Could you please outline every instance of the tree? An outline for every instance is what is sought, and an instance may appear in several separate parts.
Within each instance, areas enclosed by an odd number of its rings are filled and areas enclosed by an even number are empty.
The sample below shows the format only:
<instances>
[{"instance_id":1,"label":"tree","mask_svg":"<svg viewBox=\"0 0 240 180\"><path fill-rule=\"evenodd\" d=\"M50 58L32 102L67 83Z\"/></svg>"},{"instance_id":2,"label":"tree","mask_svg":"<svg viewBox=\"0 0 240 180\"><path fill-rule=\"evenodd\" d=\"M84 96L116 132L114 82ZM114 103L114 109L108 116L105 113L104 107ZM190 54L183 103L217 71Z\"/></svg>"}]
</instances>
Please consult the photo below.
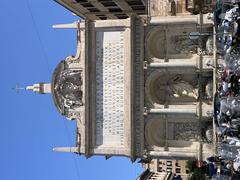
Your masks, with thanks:
<instances>
[{"instance_id":1,"label":"tree","mask_svg":"<svg viewBox=\"0 0 240 180\"><path fill-rule=\"evenodd\" d=\"M196 167L196 161L190 160L188 160L186 166L186 168L188 168L190 172L194 172L194 170Z\"/></svg>"},{"instance_id":2,"label":"tree","mask_svg":"<svg viewBox=\"0 0 240 180\"><path fill-rule=\"evenodd\" d=\"M205 169L203 168L195 168L191 177L190 176L190 180L206 180L205 173Z\"/></svg>"},{"instance_id":3,"label":"tree","mask_svg":"<svg viewBox=\"0 0 240 180\"><path fill-rule=\"evenodd\" d=\"M187 167L192 174L190 178L190 180L206 180L205 173L206 175L206 168L207 167L203 166L200 168L198 168L196 164L197 164L197 161L196 161L191 160L187 161L186 169Z\"/></svg>"}]
</instances>

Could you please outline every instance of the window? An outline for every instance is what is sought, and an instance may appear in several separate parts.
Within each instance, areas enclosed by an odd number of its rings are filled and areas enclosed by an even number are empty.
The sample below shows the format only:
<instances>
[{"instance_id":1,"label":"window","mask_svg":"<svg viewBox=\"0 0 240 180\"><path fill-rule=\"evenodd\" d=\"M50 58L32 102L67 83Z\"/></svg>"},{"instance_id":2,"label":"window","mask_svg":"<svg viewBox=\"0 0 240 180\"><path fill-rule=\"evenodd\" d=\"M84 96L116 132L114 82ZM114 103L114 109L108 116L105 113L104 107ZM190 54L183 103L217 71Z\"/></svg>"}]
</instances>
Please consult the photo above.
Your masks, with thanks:
<instances>
[{"instance_id":1,"label":"window","mask_svg":"<svg viewBox=\"0 0 240 180\"><path fill-rule=\"evenodd\" d=\"M96 8L89 8L88 10L91 12L101 12Z\"/></svg>"},{"instance_id":2,"label":"window","mask_svg":"<svg viewBox=\"0 0 240 180\"><path fill-rule=\"evenodd\" d=\"M82 6L87 8L88 7L94 7L92 4L87 2L88 3L81 3Z\"/></svg>"},{"instance_id":3,"label":"window","mask_svg":"<svg viewBox=\"0 0 240 180\"><path fill-rule=\"evenodd\" d=\"M172 166L172 161L168 161L166 162L167 166Z\"/></svg>"},{"instance_id":4,"label":"window","mask_svg":"<svg viewBox=\"0 0 240 180\"><path fill-rule=\"evenodd\" d=\"M99 17L102 21L103 20L107 19L107 18L104 14L100 14L95 16Z\"/></svg>"},{"instance_id":5,"label":"window","mask_svg":"<svg viewBox=\"0 0 240 180\"><path fill-rule=\"evenodd\" d=\"M110 12L122 12L122 10L121 9L117 7L118 8L108 8Z\"/></svg>"},{"instance_id":6,"label":"window","mask_svg":"<svg viewBox=\"0 0 240 180\"><path fill-rule=\"evenodd\" d=\"M105 7L116 6L117 7L116 3L114 2L101 2Z\"/></svg>"},{"instance_id":7,"label":"window","mask_svg":"<svg viewBox=\"0 0 240 180\"><path fill-rule=\"evenodd\" d=\"M128 15L124 14L116 14L114 15L120 19L124 19L128 18Z\"/></svg>"},{"instance_id":8,"label":"window","mask_svg":"<svg viewBox=\"0 0 240 180\"><path fill-rule=\"evenodd\" d=\"M132 6L131 8L134 10L145 10L145 6Z\"/></svg>"},{"instance_id":9,"label":"window","mask_svg":"<svg viewBox=\"0 0 240 180\"><path fill-rule=\"evenodd\" d=\"M162 166L158 167L158 172L162 172L162 167L160 167Z\"/></svg>"},{"instance_id":10,"label":"window","mask_svg":"<svg viewBox=\"0 0 240 180\"><path fill-rule=\"evenodd\" d=\"M74 0L78 3L81 2L79 3L83 2L87 2L87 0Z\"/></svg>"},{"instance_id":11,"label":"window","mask_svg":"<svg viewBox=\"0 0 240 180\"><path fill-rule=\"evenodd\" d=\"M181 169L180 168L176 168L176 173L181 173Z\"/></svg>"},{"instance_id":12,"label":"window","mask_svg":"<svg viewBox=\"0 0 240 180\"><path fill-rule=\"evenodd\" d=\"M135 1L127 1L127 2L130 6L133 5L143 5L141 1L137 0L133 0Z\"/></svg>"},{"instance_id":13,"label":"window","mask_svg":"<svg viewBox=\"0 0 240 180\"><path fill-rule=\"evenodd\" d=\"M172 168L167 168L167 172L172 172Z\"/></svg>"},{"instance_id":14,"label":"window","mask_svg":"<svg viewBox=\"0 0 240 180\"><path fill-rule=\"evenodd\" d=\"M98 17L102 20L106 20L108 18L106 17Z\"/></svg>"},{"instance_id":15,"label":"window","mask_svg":"<svg viewBox=\"0 0 240 180\"><path fill-rule=\"evenodd\" d=\"M96 16L100 17L105 16L104 14L97 14Z\"/></svg>"}]
</instances>

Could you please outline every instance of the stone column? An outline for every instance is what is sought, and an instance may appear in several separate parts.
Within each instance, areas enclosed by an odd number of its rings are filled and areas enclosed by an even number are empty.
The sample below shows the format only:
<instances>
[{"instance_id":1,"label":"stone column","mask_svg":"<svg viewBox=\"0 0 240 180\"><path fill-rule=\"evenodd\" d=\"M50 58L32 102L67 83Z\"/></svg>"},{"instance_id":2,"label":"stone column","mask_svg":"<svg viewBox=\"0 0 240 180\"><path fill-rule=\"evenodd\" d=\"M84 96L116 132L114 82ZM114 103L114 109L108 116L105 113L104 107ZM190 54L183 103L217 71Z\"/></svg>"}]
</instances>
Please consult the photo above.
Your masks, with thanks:
<instances>
[{"instance_id":1,"label":"stone column","mask_svg":"<svg viewBox=\"0 0 240 180\"><path fill-rule=\"evenodd\" d=\"M190 115L196 115L197 111L196 113L196 109L151 109L150 108L149 113L154 114L168 114L183 115L187 115L185 114Z\"/></svg>"},{"instance_id":2,"label":"stone column","mask_svg":"<svg viewBox=\"0 0 240 180\"><path fill-rule=\"evenodd\" d=\"M155 19L154 17L150 20L150 24L156 25L159 24L159 25L162 24L170 24L175 23L182 24L189 23L193 23L197 24L198 22L198 15L191 15L187 16L171 16L163 18L156 17Z\"/></svg>"},{"instance_id":3,"label":"stone column","mask_svg":"<svg viewBox=\"0 0 240 180\"><path fill-rule=\"evenodd\" d=\"M197 153L195 152L177 152L163 151L165 152L159 151L149 151L149 156L155 158L153 157L158 157L173 158L197 158Z\"/></svg>"},{"instance_id":4,"label":"stone column","mask_svg":"<svg viewBox=\"0 0 240 180\"><path fill-rule=\"evenodd\" d=\"M167 67L172 68L196 68L196 63L182 62L171 62L157 63L153 63L155 62L151 63L150 62L149 67L154 68L169 68Z\"/></svg>"}]
</instances>

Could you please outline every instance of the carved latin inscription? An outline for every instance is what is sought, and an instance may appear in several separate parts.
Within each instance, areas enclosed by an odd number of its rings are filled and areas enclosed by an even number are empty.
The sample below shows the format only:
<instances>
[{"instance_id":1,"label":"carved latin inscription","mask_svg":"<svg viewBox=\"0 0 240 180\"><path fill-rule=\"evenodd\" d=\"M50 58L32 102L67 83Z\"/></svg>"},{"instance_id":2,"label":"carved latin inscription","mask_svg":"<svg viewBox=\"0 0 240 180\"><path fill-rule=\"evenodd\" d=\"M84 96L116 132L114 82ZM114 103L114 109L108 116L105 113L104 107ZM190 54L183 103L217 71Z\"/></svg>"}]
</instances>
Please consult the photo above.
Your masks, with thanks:
<instances>
[{"instance_id":1,"label":"carved latin inscription","mask_svg":"<svg viewBox=\"0 0 240 180\"><path fill-rule=\"evenodd\" d=\"M95 129L96 137L96 145L112 146L113 145L118 146L122 146L124 143L124 51L123 32L115 31L109 32L97 32L96 35L96 131Z\"/></svg>"}]
</instances>

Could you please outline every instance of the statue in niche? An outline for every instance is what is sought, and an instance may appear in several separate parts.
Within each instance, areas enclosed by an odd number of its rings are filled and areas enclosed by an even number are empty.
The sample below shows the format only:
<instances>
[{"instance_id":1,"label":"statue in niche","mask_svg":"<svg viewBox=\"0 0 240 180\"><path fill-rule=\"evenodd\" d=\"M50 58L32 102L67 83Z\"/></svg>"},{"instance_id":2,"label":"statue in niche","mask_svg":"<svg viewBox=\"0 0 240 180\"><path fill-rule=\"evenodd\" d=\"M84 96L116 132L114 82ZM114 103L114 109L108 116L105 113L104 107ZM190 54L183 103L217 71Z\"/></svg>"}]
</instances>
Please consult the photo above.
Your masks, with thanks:
<instances>
[{"instance_id":1,"label":"statue in niche","mask_svg":"<svg viewBox=\"0 0 240 180\"><path fill-rule=\"evenodd\" d=\"M198 139L199 134L198 131L199 127L196 123L186 122L184 123L175 123L174 126L174 140L184 140L188 141L191 140Z\"/></svg>"},{"instance_id":2,"label":"statue in niche","mask_svg":"<svg viewBox=\"0 0 240 180\"><path fill-rule=\"evenodd\" d=\"M197 100L198 98L198 89L196 88L188 82L183 80L182 79L178 74L177 76L175 76L169 80L167 88L169 95L177 98L186 97L188 97L193 98Z\"/></svg>"},{"instance_id":3,"label":"statue in niche","mask_svg":"<svg viewBox=\"0 0 240 180\"><path fill-rule=\"evenodd\" d=\"M176 4L175 0L169 0L169 12L171 16L176 16L177 11L176 7L177 9Z\"/></svg>"},{"instance_id":4,"label":"statue in niche","mask_svg":"<svg viewBox=\"0 0 240 180\"><path fill-rule=\"evenodd\" d=\"M172 37L172 41L174 45L174 48L178 53L183 54L193 54L197 53L198 41L199 40L192 40L186 35L182 35L180 36L176 36Z\"/></svg>"}]
</instances>

